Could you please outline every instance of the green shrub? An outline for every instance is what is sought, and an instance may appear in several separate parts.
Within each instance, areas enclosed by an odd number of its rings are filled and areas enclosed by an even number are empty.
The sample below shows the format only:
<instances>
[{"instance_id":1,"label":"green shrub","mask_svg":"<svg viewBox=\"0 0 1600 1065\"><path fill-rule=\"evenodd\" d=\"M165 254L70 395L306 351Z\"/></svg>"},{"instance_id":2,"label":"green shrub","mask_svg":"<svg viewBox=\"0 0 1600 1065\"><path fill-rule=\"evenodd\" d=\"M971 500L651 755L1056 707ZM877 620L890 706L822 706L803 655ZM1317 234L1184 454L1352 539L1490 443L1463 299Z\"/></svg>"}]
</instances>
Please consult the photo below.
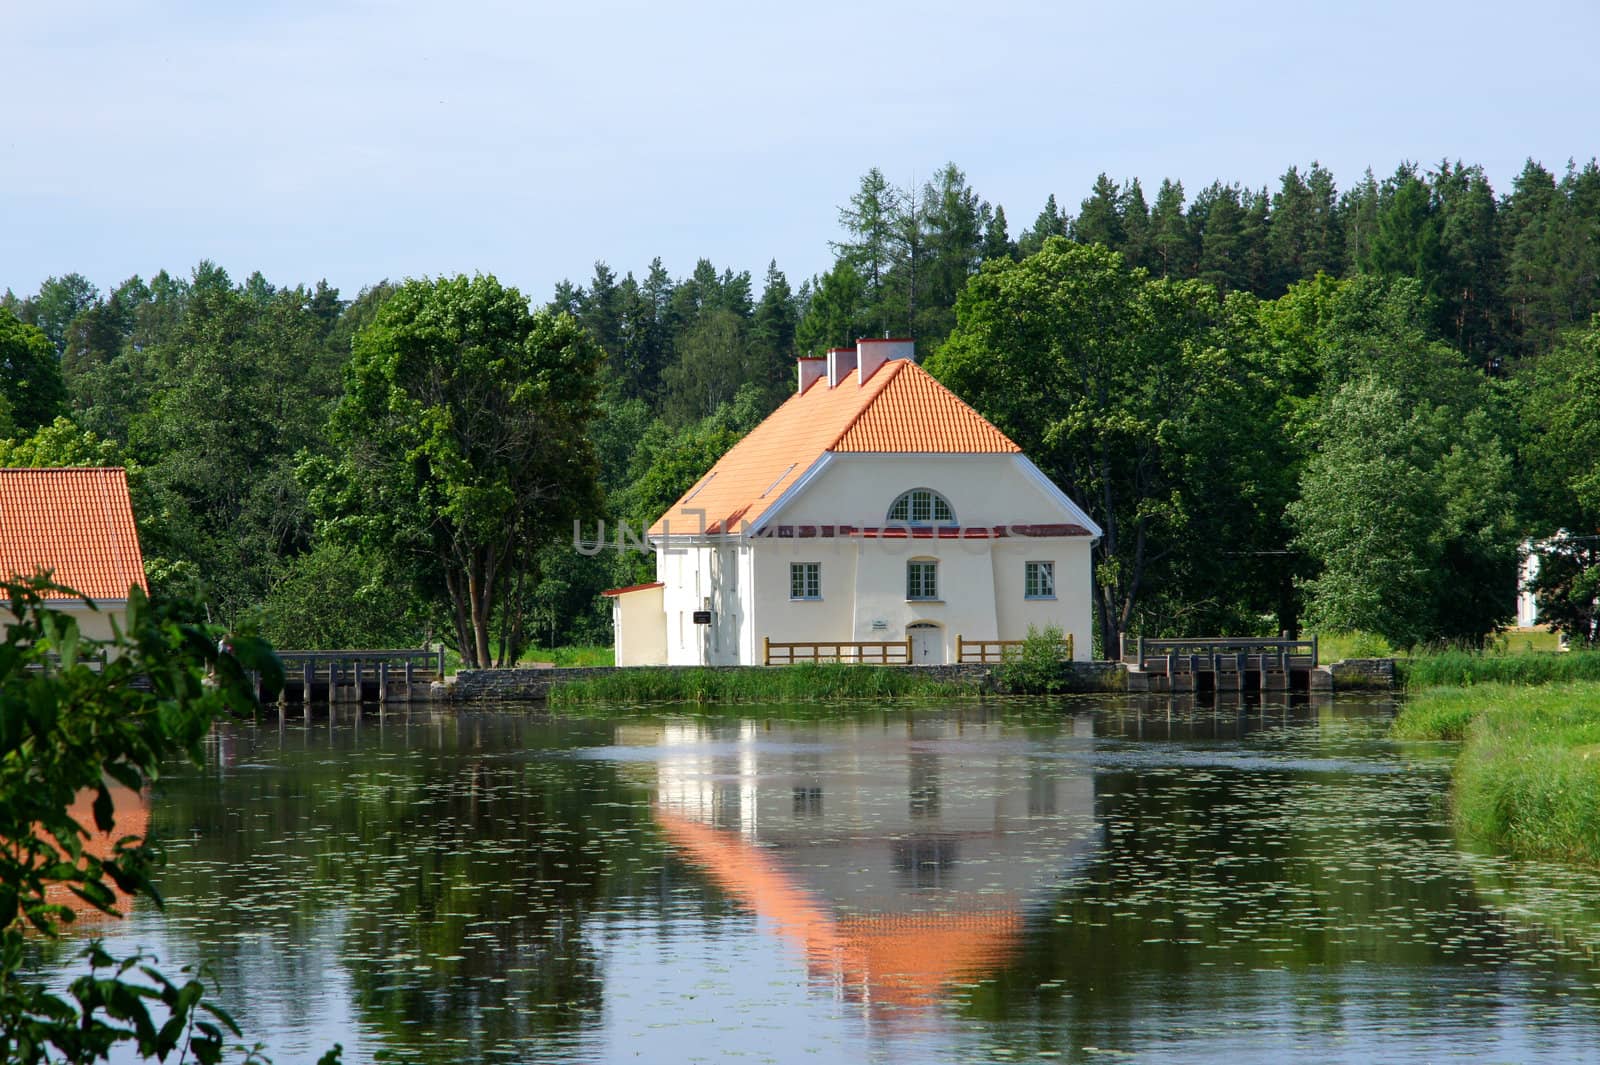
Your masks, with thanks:
<instances>
[{"instance_id":1,"label":"green shrub","mask_svg":"<svg viewBox=\"0 0 1600 1065\"><path fill-rule=\"evenodd\" d=\"M1015 694L1047 694L1063 691L1067 686L1068 674L1065 662L1064 635L1060 626L1048 626L1041 630L1030 625L1026 636L1016 654L1009 654L996 671L996 679L1005 691Z\"/></svg>"}]
</instances>

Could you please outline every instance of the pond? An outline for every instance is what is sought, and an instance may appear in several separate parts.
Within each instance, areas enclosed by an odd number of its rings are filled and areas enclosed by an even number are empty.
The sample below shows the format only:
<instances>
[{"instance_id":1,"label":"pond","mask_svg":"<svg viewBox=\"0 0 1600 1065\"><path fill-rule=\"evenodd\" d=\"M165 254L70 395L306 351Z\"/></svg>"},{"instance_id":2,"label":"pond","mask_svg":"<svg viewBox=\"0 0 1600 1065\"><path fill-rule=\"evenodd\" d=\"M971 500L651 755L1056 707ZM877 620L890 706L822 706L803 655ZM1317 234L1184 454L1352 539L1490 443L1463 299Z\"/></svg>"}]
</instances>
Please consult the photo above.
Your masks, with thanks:
<instances>
[{"instance_id":1,"label":"pond","mask_svg":"<svg viewBox=\"0 0 1600 1065\"><path fill-rule=\"evenodd\" d=\"M165 912L146 907L101 930L119 952L144 945L170 966L205 963L246 1033L279 1063L308 1062L339 1041L348 1061L723 1062L1219 1061L1568 1061L1600 1054L1600 879L1460 850L1443 809L1452 749L1386 741L1387 704L1360 699L1260 703L1221 695L1219 703L1104 696L1037 704L848 708L749 707L703 714L630 711L557 719L531 708L288 715L218 730L205 768L165 776L150 799L149 830L168 850Z\"/></svg>"}]
</instances>

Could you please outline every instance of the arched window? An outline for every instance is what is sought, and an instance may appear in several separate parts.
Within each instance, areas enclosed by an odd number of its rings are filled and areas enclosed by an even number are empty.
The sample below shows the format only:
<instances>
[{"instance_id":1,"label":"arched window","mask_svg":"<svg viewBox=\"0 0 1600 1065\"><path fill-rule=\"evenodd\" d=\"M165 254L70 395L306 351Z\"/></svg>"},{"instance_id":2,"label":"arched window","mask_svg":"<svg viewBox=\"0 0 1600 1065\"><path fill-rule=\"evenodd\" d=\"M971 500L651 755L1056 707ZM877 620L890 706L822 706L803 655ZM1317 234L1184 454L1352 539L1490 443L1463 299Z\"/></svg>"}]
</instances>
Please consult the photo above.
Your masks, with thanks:
<instances>
[{"instance_id":1,"label":"arched window","mask_svg":"<svg viewBox=\"0 0 1600 1065\"><path fill-rule=\"evenodd\" d=\"M927 488L918 488L906 492L897 497L889 509L887 520L915 525L924 524L955 524L955 518L951 506L944 497Z\"/></svg>"}]
</instances>

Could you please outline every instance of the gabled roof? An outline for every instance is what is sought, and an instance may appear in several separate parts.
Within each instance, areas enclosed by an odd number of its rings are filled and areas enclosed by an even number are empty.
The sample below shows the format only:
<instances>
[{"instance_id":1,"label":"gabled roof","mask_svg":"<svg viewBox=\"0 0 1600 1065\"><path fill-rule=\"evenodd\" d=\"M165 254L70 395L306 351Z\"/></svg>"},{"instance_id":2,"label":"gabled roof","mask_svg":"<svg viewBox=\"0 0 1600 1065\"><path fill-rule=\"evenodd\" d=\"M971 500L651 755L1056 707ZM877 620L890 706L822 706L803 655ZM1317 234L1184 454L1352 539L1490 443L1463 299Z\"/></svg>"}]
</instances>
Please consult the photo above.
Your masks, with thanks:
<instances>
[{"instance_id":1,"label":"gabled roof","mask_svg":"<svg viewBox=\"0 0 1600 1065\"><path fill-rule=\"evenodd\" d=\"M814 382L802 393L792 396L729 451L693 488L654 523L649 535L690 535L736 531L742 522L754 523L825 454L831 452L914 453L1020 453L1021 448L913 361L896 359L884 363L866 382L859 384L854 370L836 387L829 387L826 376Z\"/></svg>"},{"instance_id":2,"label":"gabled roof","mask_svg":"<svg viewBox=\"0 0 1600 1065\"><path fill-rule=\"evenodd\" d=\"M59 468L55 469L0 469L0 578L31 577L41 568L53 569L53 580L92 599L126 599L131 584L147 588L124 468Z\"/></svg>"}]
</instances>

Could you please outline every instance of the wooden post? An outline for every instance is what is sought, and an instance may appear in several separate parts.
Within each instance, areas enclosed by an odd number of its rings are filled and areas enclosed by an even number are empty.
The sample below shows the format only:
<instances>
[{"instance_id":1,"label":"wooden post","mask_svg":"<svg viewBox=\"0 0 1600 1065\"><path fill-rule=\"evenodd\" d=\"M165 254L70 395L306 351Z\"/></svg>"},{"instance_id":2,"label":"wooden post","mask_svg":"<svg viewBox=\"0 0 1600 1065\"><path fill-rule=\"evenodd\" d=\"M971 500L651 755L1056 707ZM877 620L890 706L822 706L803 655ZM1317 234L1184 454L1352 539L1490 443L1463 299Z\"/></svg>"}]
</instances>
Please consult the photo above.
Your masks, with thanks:
<instances>
[{"instance_id":1,"label":"wooden post","mask_svg":"<svg viewBox=\"0 0 1600 1065\"><path fill-rule=\"evenodd\" d=\"M771 666L771 650L770 645L771 641L769 636L763 636L763 666Z\"/></svg>"},{"instance_id":2,"label":"wooden post","mask_svg":"<svg viewBox=\"0 0 1600 1065\"><path fill-rule=\"evenodd\" d=\"M330 708L334 705L337 697L338 673L338 664L336 660L330 660L328 671L328 701Z\"/></svg>"},{"instance_id":3,"label":"wooden post","mask_svg":"<svg viewBox=\"0 0 1600 1065\"><path fill-rule=\"evenodd\" d=\"M413 659L409 654L405 660L404 667L406 694L406 700L408 703L414 700L414 672Z\"/></svg>"},{"instance_id":4,"label":"wooden post","mask_svg":"<svg viewBox=\"0 0 1600 1065\"><path fill-rule=\"evenodd\" d=\"M961 664L965 661L963 636L959 632L956 640L957 660L957 664Z\"/></svg>"},{"instance_id":5,"label":"wooden post","mask_svg":"<svg viewBox=\"0 0 1600 1065\"><path fill-rule=\"evenodd\" d=\"M381 705L388 701L388 660L380 660L377 670L378 700Z\"/></svg>"},{"instance_id":6,"label":"wooden post","mask_svg":"<svg viewBox=\"0 0 1600 1065\"><path fill-rule=\"evenodd\" d=\"M308 658L304 661L302 672L303 680L302 703L308 714L313 700L313 687L315 676L314 660Z\"/></svg>"},{"instance_id":7,"label":"wooden post","mask_svg":"<svg viewBox=\"0 0 1600 1065\"><path fill-rule=\"evenodd\" d=\"M358 657L353 664L354 696L354 701L359 704L362 696L363 670L362 660Z\"/></svg>"},{"instance_id":8,"label":"wooden post","mask_svg":"<svg viewBox=\"0 0 1600 1065\"><path fill-rule=\"evenodd\" d=\"M1137 668L1142 671L1145 667L1145 637L1141 634L1137 639L1137 653L1138 661Z\"/></svg>"}]
</instances>

